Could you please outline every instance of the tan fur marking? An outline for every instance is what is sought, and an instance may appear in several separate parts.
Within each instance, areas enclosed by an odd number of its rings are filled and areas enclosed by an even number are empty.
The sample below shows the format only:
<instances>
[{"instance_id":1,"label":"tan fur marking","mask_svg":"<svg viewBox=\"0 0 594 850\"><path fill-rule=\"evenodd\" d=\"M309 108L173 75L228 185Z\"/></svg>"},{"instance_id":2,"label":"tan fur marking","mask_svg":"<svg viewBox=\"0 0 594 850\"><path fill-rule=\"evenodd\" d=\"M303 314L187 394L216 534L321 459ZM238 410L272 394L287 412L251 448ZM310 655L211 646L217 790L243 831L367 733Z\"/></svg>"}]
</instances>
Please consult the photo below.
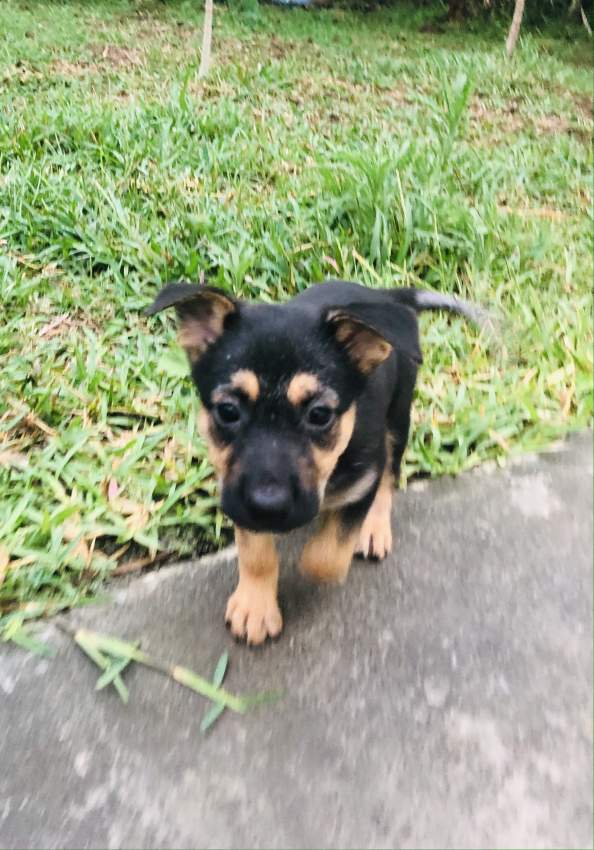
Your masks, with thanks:
<instances>
[{"instance_id":1,"label":"tan fur marking","mask_svg":"<svg viewBox=\"0 0 594 850\"><path fill-rule=\"evenodd\" d=\"M326 583L343 583L347 576L358 538L358 528L352 529L346 532L341 528L338 513L328 513L322 519L322 526L306 544L301 555L300 568L304 574L316 581Z\"/></svg>"},{"instance_id":2,"label":"tan fur marking","mask_svg":"<svg viewBox=\"0 0 594 850\"><path fill-rule=\"evenodd\" d=\"M312 461L312 458L307 456L300 456L297 460L299 479L302 487L307 491L317 490L317 475L315 466Z\"/></svg>"},{"instance_id":3,"label":"tan fur marking","mask_svg":"<svg viewBox=\"0 0 594 850\"><path fill-rule=\"evenodd\" d=\"M363 374L369 374L382 362L389 356L392 350L392 345L373 329L337 311L328 317L336 324L336 339L344 345L349 355L355 364Z\"/></svg>"},{"instance_id":4,"label":"tan fur marking","mask_svg":"<svg viewBox=\"0 0 594 850\"><path fill-rule=\"evenodd\" d=\"M228 600L225 618L235 636L247 639L248 644L256 645L262 643L267 636L276 637L282 630L282 618L277 601L277 592L279 563L273 536L269 534L257 534L235 527L235 534L238 551L239 571L239 580L237 588Z\"/></svg>"},{"instance_id":5,"label":"tan fur marking","mask_svg":"<svg viewBox=\"0 0 594 850\"><path fill-rule=\"evenodd\" d=\"M333 446L327 450L317 446L312 446L312 452L318 480L318 490L321 497L328 481L340 457L345 450L352 436L356 415L356 406L354 402L349 409L339 418L333 427L336 431L336 439Z\"/></svg>"},{"instance_id":6,"label":"tan fur marking","mask_svg":"<svg viewBox=\"0 0 594 850\"><path fill-rule=\"evenodd\" d=\"M391 511L392 507L393 485L390 456L386 464L375 498L368 512L360 531L356 553L366 558L376 558L383 559L392 549Z\"/></svg>"},{"instance_id":7,"label":"tan fur marking","mask_svg":"<svg viewBox=\"0 0 594 850\"><path fill-rule=\"evenodd\" d=\"M201 323L194 319L187 318L179 328L177 336L178 343L186 352L191 363L196 362L202 354L204 349L201 343L201 333L202 327Z\"/></svg>"},{"instance_id":8,"label":"tan fur marking","mask_svg":"<svg viewBox=\"0 0 594 850\"><path fill-rule=\"evenodd\" d=\"M248 369L241 369L232 374L230 383L233 387L243 392L252 402L256 401L259 395L260 387L258 379L255 373Z\"/></svg>"},{"instance_id":9,"label":"tan fur marking","mask_svg":"<svg viewBox=\"0 0 594 850\"><path fill-rule=\"evenodd\" d=\"M212 392L211 399L212 403L216 404L224 401L229 399L229 390L228 386L222 386L217 388Z\"/></svg>"},{"instance_id":10,"label":"tan fur marking","mask_svg":"<svg viewBox=\"0 0 594 850\"><path fill-rule=\"evenodd\" d=\"M212 422L211 417L203 406L198 413L198 426L199 432L207 444L208 456L211 463L220 478L225 478L228 472L231 449L229 446L222 446L217 443L213 436Z\"/></svg>"},{"instance_id":11,"label":"tan fur marking","mask_svg":"<svg viewBox=\"0 0 594 850\"><path fill-rule=\"evenodd\" d=\"M318 391L320 387L318 379L313 373L301 372L295 375L290 382L287 391L287 398L293 405L298 406L309 397L313 395Z\"/></svg>"},{"instance_id":12,"label":"tan fur marking","mask_svg":"<svg viewBox=\"0 0 594 850\"><path fill-rule=\"evenodd\" d=\"M196 362L206 350L222 333L226 316L235 310L234 303L223 296L210 292L209 298L205 298L199 313L195 316L187 316L181 320L178 335L179 343L186 351L191 363Z\"/></svg>"}]
</instances>

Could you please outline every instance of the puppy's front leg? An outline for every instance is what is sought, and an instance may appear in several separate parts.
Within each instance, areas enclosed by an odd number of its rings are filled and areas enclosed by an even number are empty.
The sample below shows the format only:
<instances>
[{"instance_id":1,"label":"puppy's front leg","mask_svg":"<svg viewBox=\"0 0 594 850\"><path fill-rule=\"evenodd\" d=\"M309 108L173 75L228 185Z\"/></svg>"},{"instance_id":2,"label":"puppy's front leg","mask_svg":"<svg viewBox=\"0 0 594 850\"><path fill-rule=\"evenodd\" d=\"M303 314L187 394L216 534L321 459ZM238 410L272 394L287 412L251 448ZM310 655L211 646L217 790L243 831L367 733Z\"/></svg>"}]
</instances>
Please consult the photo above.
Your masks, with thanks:
<instances>
[{"instance_id":1,"label":"puppy's front leg","mask_svg":"<svg viewBox=\"0 0 594 850\"><path fill-rule=\"evenodd\" d=\"M366 558L382 560L392 551L392 533L391 520L393 489L393 481L390 456L388 458L385 469L373 502L368 511L361 529L356 550L356 554Z\"/></svg>"},{"instance_id":2,"label":"puppy's front leg","mask_svg":"<svg viewBox=\"0 0 594 850\"><path fill-rule=\"evenodd\" d=\"M277 591L279 568L279 563L273 536L269 534L256 534L235 526L235 536L238 550L239 572L239 582L235 591L228 600L226 612L226 621L229 625L234 636L248 639L246 643L254 645L261 644L267 636L276 637L282 630L282 618L277 601Z\"/></svg>"},{"instance_id":3,"label":"puppy's front leg","mask_svg":"<svg viewBox=\"0 0 594 850\"><path fill-rule=\"evenodd\" d=\"M303 573L315 581L329 583L341 583L345 581L348 573L358 539L360 527L360 522L353 524L344 522L344 516L339 512L329 512L322 516L320 527L306 544L301 555L300 567Z\"/></svg>"}]
</instances>

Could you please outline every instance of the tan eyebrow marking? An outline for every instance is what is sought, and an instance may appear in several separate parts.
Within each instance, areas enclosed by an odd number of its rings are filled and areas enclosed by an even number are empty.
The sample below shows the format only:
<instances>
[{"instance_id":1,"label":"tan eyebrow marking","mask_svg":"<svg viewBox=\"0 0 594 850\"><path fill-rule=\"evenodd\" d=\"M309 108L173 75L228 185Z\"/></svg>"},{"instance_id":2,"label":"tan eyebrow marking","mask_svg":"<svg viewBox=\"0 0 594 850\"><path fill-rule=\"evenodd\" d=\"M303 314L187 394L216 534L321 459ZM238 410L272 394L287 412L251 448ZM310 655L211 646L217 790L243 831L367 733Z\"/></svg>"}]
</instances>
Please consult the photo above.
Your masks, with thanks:
<instances>
[{"instance_id":1,"label":"tan eyebrow marking","mask_svg":"<svg viewBox=\"0 0 594 850\"><path fill-rule=\"evenodd\" d=\"M253 402L257 400L260 390L260 385L257 376L252 370L246 369L241 369L232 374L230 382L232 387L241 391Z\"/></svg>"},{"instance_id":2,"label":"tan eyebrow marking","mask_svg":"<svg viewBox=\"0 0 594 850\"><path fill-rule=\"evenodd\" d=\"M287 389L287 398L293 405L298 406L310 396L316 393L320 388L318 379L314 374L305 372L298 372L291 380Z\"/></svg>"}]
</instances>

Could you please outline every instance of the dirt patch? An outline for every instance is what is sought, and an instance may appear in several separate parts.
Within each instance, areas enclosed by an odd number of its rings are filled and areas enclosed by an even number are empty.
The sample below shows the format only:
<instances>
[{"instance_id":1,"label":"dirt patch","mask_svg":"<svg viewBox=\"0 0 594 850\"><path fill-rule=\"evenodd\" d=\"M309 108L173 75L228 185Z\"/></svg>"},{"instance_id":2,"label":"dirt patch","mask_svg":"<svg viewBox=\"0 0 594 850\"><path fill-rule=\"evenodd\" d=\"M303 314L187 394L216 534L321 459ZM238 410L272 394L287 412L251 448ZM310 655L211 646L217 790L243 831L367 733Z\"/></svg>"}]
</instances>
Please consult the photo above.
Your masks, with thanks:
<instances>
[{"instance_id":1,"label":"dirt patch","mask_svg":"<svg viewBox=\"0 0 594 850\"><path fill-rule=\"evenodd\" d=\"M513 134L522 131L532 131L538 134L572 134L580 136L584 135L584 131L575 128L566 117L553 113L542 115L537 117L523 113L521 103L516 100L512 100L503 107L493 107L476 97L471 100L469 107L470 123L493 127L501 133Z\"/></svg>"},{"instance_id":2,"label":"dirt patch","mask_svg":"<svg viewBox=\"0 0 594 850\"><path fill-rule=\"evenodd\" d=\"M528 126L528 121L521 115L519 102L516 100L512 100L502 108L493 107L484 102L480 97L473 97L469 105L469 113L471 122L483 124L490 124L498 128L507 132L514 133Z\"/></svg>"},{"instance_id":3,"label":"dirt patch","mask_svg":"<svg viewBox=\"0 0 594 850\"><path fill-rule=\"evenodd\" d=\"M175 24L166 24L155 21L150 21L150 23L142 23L134 32L135 37L144 41L163 42L176 44L185 43L189 41L194 41L198 42L201 37L202 32L201 28L191 26L182 21Z\"/></svg>"},{"instance_id":4,"label":"dirt patch","mask_svg":"<svg viewBox=\"0 0 594 850\"><path fill-rule=\"evenodd\" d=\"M382 99L386 101L388 105L405 106L411 106L413 103L413 99L410 95L410 89L401 85L400 87L393 87L389 89L386 89L381 92Z\"/></svg>"},{"instance_id":5,"label":"dirt patch","mask_svg":"<svg viewBox=\"0 0 594 850\"><path fill-rule=\"evenodd\" d=\"M578 139L582 144L590 144L592 131L591 118L588 123L590 127L577 126L575 121L571 122L565 118L554 114L549 114L540 117L534 122L534 126L539 133L558 135L559 134L565 134L573 136Z\"/></svg>"},{"instance_id":6,"label":"dirt patch","mask_svg":"<svg viewBox=\"0 0 594 850\"><path fill-rule=\"evenodd\" d=\"M578 112L582 114L591 121L593 114L593 103L591 95L577 94L573 94L573 100Z\"/></svg>"},{"instance_id":7,"label":"dirt patch","mask_svg":"<svg viewBox=\"0 0 594 850\"><path fill-rule=\"evenodd\" d=\"M53 74L64 77L73 78L81 78L91 74L97 73L99 69L97 65L84 60L73 62L61 59L57 59L50 63L50 69Z\"/></svg>"},{"instance_id":8,"label":"dirt patch","mask_svg":"<svg viewBox=\"0 0 594 850\"><path fill-rule=\"evenodd\" d=\"M545 115L541 116L536 120L535 125L538 130L544 133L551 133L555 134L568 132L569 126L569 122L560 116L552 114L553 115Z\"/></svg>"},{"instance_id":9,"label":"dirt patch","mask_svg":"<svg viewBox=\"0 0 594 850\"><path fill-rule=\"evenodd\" d=\"M506 201L496 206L499 212L506 215L514 215L526 218L532 218L543 219L556 222L569 220L573 217L570 213L549 206L535 207L513 207L508 205Z\"/></svg>"},{"instance_id":10,"label":"dirt patch","mask_svg":"<svg viewBox=\"0 0 594 850\"><path fill-rule=\"evenodd\" d=\"M295 50L295 46L292 42L280 39L273 35L266 46L266 51L274 58L280 60L286 58L289 54Z\"/></svg>"},{"instance_id":11,"label":"dirt patch","mask_svg":"<svg viewBox=\"0 0 594 850\"><path fill-rule=\"evenodd\" d=\"M93 327L94 331L96 329L91 322L87 322L82 314L78 317L64 313L53 318L42 326L37 333L38 338L42 338L48 340L58 336L69 336L73 333L86 327Z\"/></svg>"},{"instance_id":12,"label":"dirt patch","mask_svg":"<svg viewBox=\"0 0 594 850\"><path fill-rule=\"evenodd\" d=\"M251 42L245 41L235 38L224 38L215 41L214 49L217 60L223 63L236 63L253 54L253 46Z\"/></svg>"},{"instance_id":13,"label":"dirt patch","mask_svg":"<svg viewBox=\"0 0 594 850\"><path fill-rule=\"evenodd\" d=\"M26 85L43 79L43 73L19 59L15 64L7 67L0 76L0 80L5 83L9 83L18 82L19 84Z\"/></svg>"},{"instance_id":14,"label":"dirt patch","mask_svg":"<svg viewBox=\"0 0 594 850\"><path fill-rule=\"evenodd\" d=\"M90 46L90 52L94 59L99 63L117 69L122 69L141 66L143 64L144 58L142 51L136 48L129 48L111 44L98 44Z\"/></svg>"}]
</instances>

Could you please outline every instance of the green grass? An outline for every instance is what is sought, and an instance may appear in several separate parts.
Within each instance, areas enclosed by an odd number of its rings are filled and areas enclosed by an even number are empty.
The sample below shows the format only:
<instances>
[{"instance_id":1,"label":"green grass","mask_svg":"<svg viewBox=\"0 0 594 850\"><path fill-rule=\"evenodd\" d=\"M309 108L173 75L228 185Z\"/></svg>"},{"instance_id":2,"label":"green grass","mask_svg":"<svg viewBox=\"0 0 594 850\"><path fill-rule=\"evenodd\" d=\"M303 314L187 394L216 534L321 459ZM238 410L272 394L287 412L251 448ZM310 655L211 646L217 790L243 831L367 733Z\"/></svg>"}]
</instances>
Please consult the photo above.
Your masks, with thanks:
<instances>
[{"instance_id":1,"label":"green grass","mask_svg":"<svg viewBox=\"0 0 594 850\"><path fill-rule=\"evenodd\" d=\"M243 20L228 7L215 7L214 72L204 84L196 81L202 19L198 3L113 1L53 3L7 0L0 5L0 275L3 320L0 335L0 610L9 611L31 602L73 604L94 592L120 559L165 549L181 556L225 537L210 468L195 426L197 405L180 355L171 316L149 321L141 314L163 282L181 276L207 279L239 295L277 301L326 276L339 274L374 286L412 284L453 292L488 305L503 318L500 340L490 342L462 323L439 316L422 318L425 359L418 388L412 440L406 456L406 475L453 473L514 451L533 450L592 420L591 251L591 47L581 30L525 34L513 63L503 57L503 33L449 29L441 35L421 33L422 15L411 8L358 16L340 11L294 12L267 7Z\"/></svg>"}]
</instances>

